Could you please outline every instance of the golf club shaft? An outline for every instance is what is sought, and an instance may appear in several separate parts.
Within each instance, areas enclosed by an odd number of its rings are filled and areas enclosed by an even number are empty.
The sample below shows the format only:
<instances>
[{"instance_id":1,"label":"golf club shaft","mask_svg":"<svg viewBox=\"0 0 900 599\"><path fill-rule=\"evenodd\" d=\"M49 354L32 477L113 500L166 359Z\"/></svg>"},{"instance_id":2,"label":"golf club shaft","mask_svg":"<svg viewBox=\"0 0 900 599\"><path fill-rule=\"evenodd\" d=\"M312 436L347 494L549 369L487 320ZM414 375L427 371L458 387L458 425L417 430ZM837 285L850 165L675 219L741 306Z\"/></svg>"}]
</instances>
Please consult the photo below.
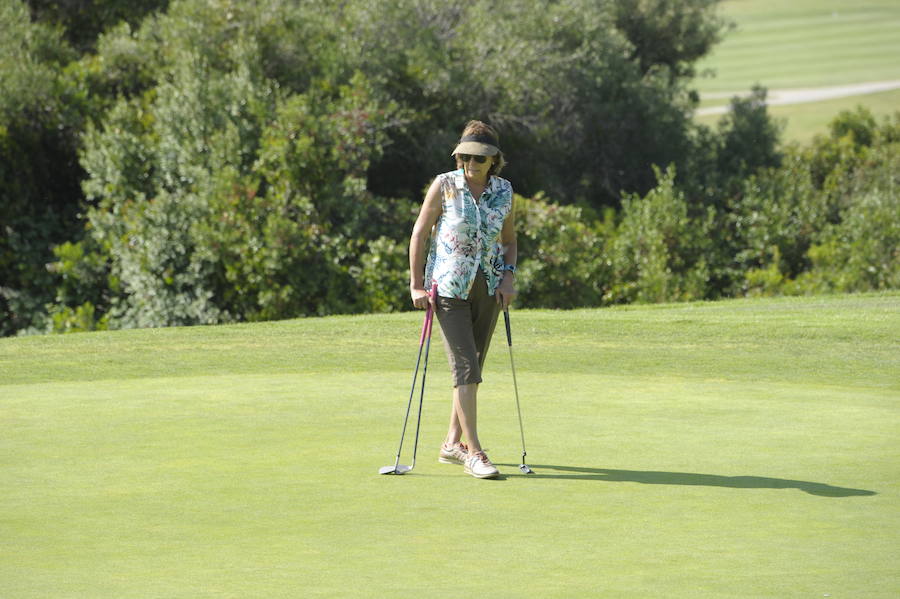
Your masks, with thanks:
<instances>
[{"instance_id":1,"label":"golf club shaft","mask_svg":"<svg viewBox=\"0 0 900 599\"><path fill-rule=\"evenodd\" d=\"M425 344L425 338L431 317L431 308L429 304L423 323L420 339L417 359L412 382L406 413L404 418L400 441L395 462L395 470L399 463L400 457L405 436L405 432L407 425L412 402L414 395L418 372L421 361L423 348Z\"/></svg>"},{"instance_id":2,"label":"golf club shaft","mask_svg":"<svg viewBox=\"0 0 900 599\"><path fill-rule=\"evenodd\" d=\"M512 375L513 379L518 419L523 452L522 453L522 462L525 463L526 450L525 445L524 430L518 393L511 337L511 329L508 309L504 311L504 317L510 357Z\"/></svg>"},{"instance_id":3,"label":"golf club shaft","mask_svg":"<svg viewBox=\"0 0 900 599\"><path fill-rule=\"evenodd\" d=\"M427 313L426 331L423 334L427 336L425 350L425 359L423 369L423 377L421 383L420 397L419 404L412 462L411 466L414 467L416 458L420 430L422 411L428 363L434 316L434 311L431 305L432 300L436 301L437 295L437 285L434 284L431 291Z\"/></svg>"}]
</instances>

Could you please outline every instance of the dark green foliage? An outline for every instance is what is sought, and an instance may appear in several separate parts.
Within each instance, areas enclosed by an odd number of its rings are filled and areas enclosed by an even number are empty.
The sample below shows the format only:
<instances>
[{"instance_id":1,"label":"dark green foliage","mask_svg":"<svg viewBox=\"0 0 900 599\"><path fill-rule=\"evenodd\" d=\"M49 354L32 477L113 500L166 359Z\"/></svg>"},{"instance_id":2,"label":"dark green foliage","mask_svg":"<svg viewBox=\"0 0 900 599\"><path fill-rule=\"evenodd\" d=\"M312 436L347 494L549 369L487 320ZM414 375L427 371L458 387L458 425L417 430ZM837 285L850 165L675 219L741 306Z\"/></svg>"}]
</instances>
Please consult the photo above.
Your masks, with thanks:
<instances>
[{"instance_id":1,"label":"dark green foliage","mask_svg":"<svg viewBox=\"0 0 900 599\"><path fill-rule=\"evenodd\" d=\"M714 171L721 179L720 185L726 192L731 190L729 185L731 181L741 180L762 168L773 167L780 165L781 156L777 147L781 128L769 118L766 108L766 89L755 86L751 94L746 98L735 98L731 104L731 109L719 124L721 139Z\"/></svg>"},{"instance_id":2,"label":"dark green foliage","mask_svg":"<svg viewBox=\"0 0 900 599\"><path fill-rule=\"evenodd\" d=\"M889 288L897 285L896 232L885 225L896 206L897 123L880 126L864 111L839 115L829 137L804 148L779 148L779 129L767 114L763 88L735 101L717 129L694 126L690 116L698 97L689 87L695 61L709 51L724 28L712 0L563 0L442 0L318 2L210 0L61 2L0 0L0 228L0 333L213 323L347 312L409 309L407 242L425 188L436 174L453 168L448 154L465 121L478 117L499 127L517 197L521 306L562 307L641 301L671 301L736 294Z\"/></svg>"},{"instance_id":3,"label":"dark green foliage","mask_svg":"<svg viewBox=\"0 0 900 599\"><path fill-rule=\"evenodd\" d=\"M755 87L747 97L734 97L729 112L720 120L715 132L701 126L696 130L685 168L679 172L688 174L680 178L679 186L691 200L689 210L692 216L705 218L709 208L714 211L712 224L709 229L709 243L704 257L708 268L706 298L716 298L740 293L743 281L745 253L752 249L745 246L745 233L741 228L742 204L746 198L746 179L763 169L773 169L782 165L782 155L779 145L780 125L772 121L767 112L765 88ZM772 193L782 193L777 188Z\"/></svg>"},{"instance_id":4,"label":"dark green foliage","mask_svg":"<svg viewBox=\"0 0 900 599\"><path fill-rule=\"evenodd\" d=\"M63 26L65 39L74 47L81 51L86 51L92 49L98 35L121 22L125 22L133 26L139 24L145 15L164 9L169 4L169 0L105 0L27 0L27 4L35 21Z\"/></svg>"},{"instance_id":5,"label":"dark green foliage","mask_svg":"<svg viewBox=\"0 0 900 599\"><path fill-rule=\"evenodd\" d=\"M611 303L684 301L706 297L709 274L705 252L712 227L712 212L695 219L689 216L688 205L683 193L675 185L675 171L671 166L665 174L657 170L658 185L643 198L636 195L623 199L622 220L611 244L610 259L613 268L611 288L605 299Z\"/></svg>"},{"instance_id":6,"label":"dark green foliage","mask_svg":"<svg viewBox=\"0 0 900 599\"><path fill-rule=\"evenodd\" d=\"M531 199L517 196L515 201L519 262L516 285L521 297L516 301L526 307L570 308L600 304L610 280L610 266L603 247L613 223L591 223L582 209L572 206L563 206L548 202L542 195Z\"/></svg>"},{"instance_id":7,"label":"dark green foliage","mask_svg":"<svg viewBox=\"0 0 900 599\"><path fill-rule=\"evenodd\" d=\"M768 264L773 260L777 260L780 271L795 276L810 266L805 255L813 240L826 224L828 211L826 198L814 188L807 163L795 154L790 154L781 168L766 169L751 177L745 182L740 198L730 215L732 228L735 236L735 246L741 249L734 255L740 272Z\"/></svg>"},{"instance_id":8,"label":"dark green foliage","mask_svg":"<svg viewBox=\"0 0 900 599\"><path fill-rule=\"evenodd\" d=\"M62 40L58 29L44 24L31 25L26 7L18 1L4 0L0 5L0 20L3 30L0 34L0 336L40 324L44 304L53 299L53 278L44 266L53 259L53 245L76 236L80 226L77 220L80 196L78 180L84 175L75 152L83 119L73 99L75 92L62 73L62 67L76 56Z\"/></svg>"},{"instance_id":9,"label":"dark green foliage","mask_svg":"<svg viewBox=\"0 0 900 599\"><path fill-rule=\"evenodd\" d=\"M831 124L829 136L818 136L808 148L790 148L784 168L761 174L758 181L769 179L766 186L771 190L742 206L744 214L756 214L751 202L758 202L758 211L766 213L765 224L747 238L757 249L756 260L746 263L745 289L752 294L793 294L896 289L900 281L900 186L900 112L880 126L866 109L840 113ZM779 195L772 192L779 187L777 181L783 181Z\"/></svg>"},{"instance_id":10,"label":"dark green foliage","mask_svg":"<svg viewBox=\"0 0 900 599\"><path fill-rule=\"evenodd\" d=\"M708 53L718 39L724 24L722 20L712 15L710 10L718 0L695 1L691 0L618 0L614 5L616 25L624 34L632 46L631 58L636 59L642 71L647 72L663 66L675 77L689 77L694 75L693 63Z\"/></svg>"}]
</instances>

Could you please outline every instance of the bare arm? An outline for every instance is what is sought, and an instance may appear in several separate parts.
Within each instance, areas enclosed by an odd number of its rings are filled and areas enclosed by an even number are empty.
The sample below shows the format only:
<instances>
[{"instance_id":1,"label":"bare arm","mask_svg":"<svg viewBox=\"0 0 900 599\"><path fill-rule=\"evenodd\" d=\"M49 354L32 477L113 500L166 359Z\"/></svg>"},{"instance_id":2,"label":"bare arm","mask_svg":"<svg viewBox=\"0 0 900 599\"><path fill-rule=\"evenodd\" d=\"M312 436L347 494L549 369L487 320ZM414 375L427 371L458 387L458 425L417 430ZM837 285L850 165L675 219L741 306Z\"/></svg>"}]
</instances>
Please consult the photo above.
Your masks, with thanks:
<instances>
[{"instance_id":1,"label":"bare arm","mask_svg":"<svg viewBox=\"0 0 900 599\"><path fill-rule=\"evenodd\" d=\"M504 264L517 265L517 240L515 226L515 202L506 217L501 233L501 242L504 248ZM515 275L509 271L505 271L503 277L496 293L497 302L501 304L503 310L506 310L517 294L515 287Z\"/></svg>"},{"instance_id":2,"label":"bare arm","mask_svg":"<svg viewBox=\"0 0 900 599\"><path fill-rule=\"evenodd\" d=\"M428 302L428 292L425 287L424 274L425 256L426 252L425 245L431 231L441 214L442 208L440 184L439 180L435 179L429 188L414 226L410 241L409 253L410 275L410 292L413 305L417 308L424 309Z\"/></svg>"}]
</instances>

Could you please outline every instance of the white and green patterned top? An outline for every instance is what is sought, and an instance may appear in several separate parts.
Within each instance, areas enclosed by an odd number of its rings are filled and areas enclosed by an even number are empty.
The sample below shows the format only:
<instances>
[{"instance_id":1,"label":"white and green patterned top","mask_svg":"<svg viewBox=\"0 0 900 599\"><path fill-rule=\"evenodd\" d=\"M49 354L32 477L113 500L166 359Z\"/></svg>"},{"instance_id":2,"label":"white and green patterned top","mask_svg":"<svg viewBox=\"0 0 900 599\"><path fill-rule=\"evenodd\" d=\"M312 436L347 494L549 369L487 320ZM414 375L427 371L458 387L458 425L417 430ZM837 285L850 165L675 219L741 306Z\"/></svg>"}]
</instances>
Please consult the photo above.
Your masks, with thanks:
<instances>
[{"instance_id":1,"label":"white and green patterned top","mask_svg":"<svg viewBox=\"0 0 900 599\"><path fill-rule=\"evenodd\" d=\"M476 200L472 195L466 183L463 169L438 175L442 200L442 212L436 224L425 270L426 287L435 281L438 285L438 296L467 299L479 266L485 274L489 295L493 295L502 279L504 260L500 236L505 218L512 208L513 192L511 183L503 178L491 176L483 194Z\"/></svg>"}]
</instances>

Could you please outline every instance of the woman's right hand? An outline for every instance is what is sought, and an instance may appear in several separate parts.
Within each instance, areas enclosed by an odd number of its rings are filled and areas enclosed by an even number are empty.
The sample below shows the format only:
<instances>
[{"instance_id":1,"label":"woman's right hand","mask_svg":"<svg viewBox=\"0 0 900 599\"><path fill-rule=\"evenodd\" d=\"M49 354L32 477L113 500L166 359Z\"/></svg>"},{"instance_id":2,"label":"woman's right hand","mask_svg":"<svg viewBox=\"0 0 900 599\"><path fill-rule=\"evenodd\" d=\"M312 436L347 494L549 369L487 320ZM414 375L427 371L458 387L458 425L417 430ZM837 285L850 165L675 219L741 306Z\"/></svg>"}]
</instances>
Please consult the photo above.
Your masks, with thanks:
<instances>
[{"instance_id":1,"label":"woman's right hand","mask_svg":"<svg viewBox=\"0 0 900 599\"><path fill-rule=\"evenodd\" d=\"M430 302L434 308L434 302L429 292L423 288L419 288L411 287L410 291L413 305L418 309L426 309L429 303Z\"/></svg>"}]
</instances>

